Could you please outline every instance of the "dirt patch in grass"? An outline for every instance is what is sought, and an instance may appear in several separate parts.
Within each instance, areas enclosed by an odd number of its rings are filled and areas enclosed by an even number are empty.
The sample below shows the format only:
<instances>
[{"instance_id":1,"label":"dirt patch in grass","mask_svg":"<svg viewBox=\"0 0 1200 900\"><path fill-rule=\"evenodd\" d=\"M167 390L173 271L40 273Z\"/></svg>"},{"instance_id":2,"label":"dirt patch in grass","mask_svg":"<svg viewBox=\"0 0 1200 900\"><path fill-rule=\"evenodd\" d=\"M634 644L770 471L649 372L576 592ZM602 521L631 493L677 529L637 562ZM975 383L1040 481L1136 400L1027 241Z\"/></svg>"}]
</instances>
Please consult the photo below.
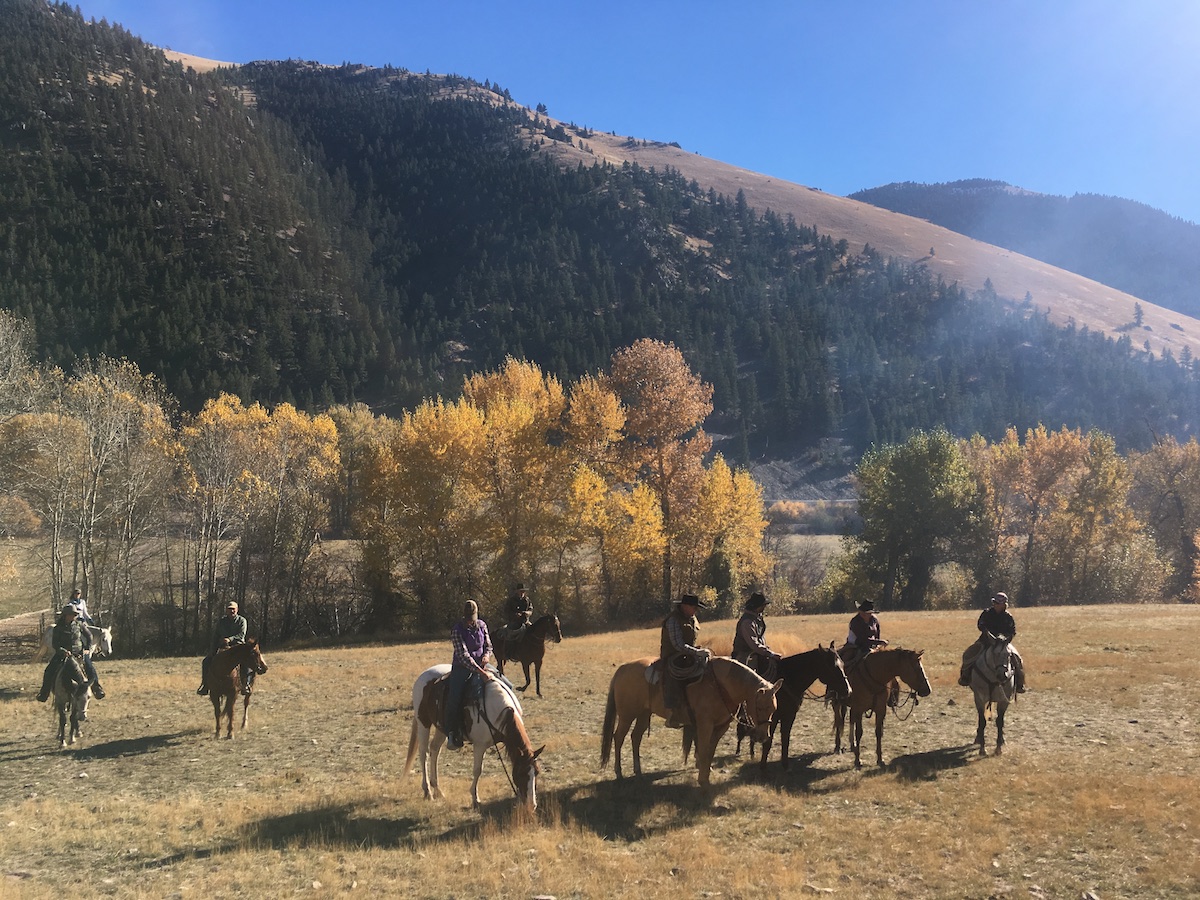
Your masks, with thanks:
<instances>
[{"instance_id":1,"label":"dirt patch in grass","mask_svg":"<svg viewBox=\"0 0 1200 900\"><path fill-rule=\"evenodd\" d=\"M719 747L711 792L698 790L694 769L681 765L679 735L655 723L643 746L644 777L618 781L597 766L607 684L617 664L653 651L658 639L652 628L566 639L548 650L541 697L525 696L525 722L535 745L546 744L536 817L518 816L499 757L486 757L479 810L469 809L470 754L443 755L443 802L423 801L419 774L401 772L409 736L411 683L422 669L449 656L445 644L374 646L272 653L251 706L249 731L215 742L211 704L195 695L197 659L102 661L109 700L94 702L82 743L64 752L55 748L53 713L33 701L41 668L23 663L0 663L0 704L6 724L0 744L0 895L22 898L94 893L118 897L377 894L419 897L643 897L657 895L748 897L807 895L956 897L1191 897L1200 892L1200 790L1196 708L1187 693L1200 678L1200 658L1186 650L1200 639L1200 610L1193 606L1016 610L1031 689L1008 713L1008 744L1004 756L979 758L970 692L955 685L959 655L973 635L974 613L882 613L885 637L923 650L933 691L904 721L885 721L885 768L854 769L850 756L832 756L831 716L820 702L805 702L792 735L793 768L784 773L774 755L765 770L735 755L732 735ZM768 639L790 652L844 637L848 616L768 617ZM703 637L727 647L734 623L704 623Z\"/></svg>"}]
</instances>

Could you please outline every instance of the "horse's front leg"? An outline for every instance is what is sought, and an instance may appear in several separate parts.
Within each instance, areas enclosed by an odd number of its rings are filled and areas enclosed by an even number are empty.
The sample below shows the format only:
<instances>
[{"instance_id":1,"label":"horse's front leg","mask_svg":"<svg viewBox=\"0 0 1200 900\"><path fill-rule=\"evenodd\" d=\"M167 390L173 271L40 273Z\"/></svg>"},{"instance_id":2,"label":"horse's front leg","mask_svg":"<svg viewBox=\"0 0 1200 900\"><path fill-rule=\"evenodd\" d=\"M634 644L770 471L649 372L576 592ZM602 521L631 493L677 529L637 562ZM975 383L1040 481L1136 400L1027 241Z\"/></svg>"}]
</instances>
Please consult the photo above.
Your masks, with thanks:
<instances>
[{"instance_id":1,"label":"horse's front leg","mask_svg":"<svg viewBox=\"0 0 1200 900\"><path fill-rule=\"evenodd\" d=\"M1004 726L1008 703L1002 702L997 704L996 724L997 736L995 755L1001 755L1005 741L1004 736Z\"/></svg>"},{"instance_id":2,"label":"horse's front leg","mask_svg":"<svg viewBox=\"0 0 1200 900\"><path fill-rule=\"evenodd\" d=\"M780 747L782 768L786 770L790 767L790 735L798 710L788 709L779 711L777 724L780 734ZM764 751L763 763L766 764L766 756ZM776 726L772 726L772 733L776 731Z\"/></svg>"},{"instance_id":3,"label":"horse's front leg","mask_svg":"<svg viewBox=\"0 0 1200 900\"><path fill-rule=\"evenodd\" d=\"M981 756L987 756L986 745L986 727L987 721L986 710L986 706L977 693L976 697L977 719L977 729L974 743L979 746Z\"/></svg>"},{"instance_id":4,"label":"horse's front leg","mask_svg":"<svg viewBox=\"0 0 1200 900\"><path fill-rule=\"evenodd\" d=\"M834 729L834 754L840 754L843 752L842 741L842 737L845 725L847 710L845 706L841 704L835 703L833 707Z\"/></svg>"},{"instance_id":5,"label":"horse's front leg","mask_svg":"<svg viewBox=\"0 0 1200 900\"><path fill-rule=\"evenodd\" d=\"M525 679L525 684L517 690L523 691L527 690L531 682L530 669L530 663L522 660L522 668ZM540 697L540 687L538 693Z\"/></svg>"},{"instance_id":6,"label":"horse's front leg","mask_svg":"<svg viewBox=\"0 0 1200 900\"><path fill-rule=\"evenodd\" d=\"M875 726L877 766L885 766L882 750L882 740L884 729L884 722L886 714L886 701L877 708Z\"/></svg>"},{"instance_id":7,"label":"horse's front leg","mask_svg":"<svg viewBox=\"0 0 1200 900\"><path fill-rule=\"evenodd\" d=\"M700 721L698 716L696 727L696 743L695 756L698 773L698 783L703 788L709 788L711 781L711 766L715 751L714 731L712 722L706 720Z\"/></svg>"},{"instance_id":8,"label":"horse's front leg","mask_svg":"<svg viewBox=\"0 0 1200 900\"><path fill-rule=\"evenodd\" d=\"M246 694L243 698L243 716L241 722L241 730L245 730L248 722L248 709L250 701L250 695Z\"/></svg>"},{"instance_id":9,"label":"horse's front leg","mask_svg":"<svg viewBox=\"0 0 1200 900\"><path fill-rule=\"evenodd\" d=\"M214 739L220 739L221 717L220 695L213 690L211 694L215 720L215 726Z\"/></svg>"},{"instance_id":10,"label":"horse's front leg","mask_svg":"<svg viewBox=\"0 0 1200 900\"><path fill-rule=\"evenodd\" d=\"M232 740L232 733L235 699L237 694L231 694L227 696L225 706L226 730L226 739Z\"/></svg>"},{"instance_id":11,"label":"horse's front leg","mask_svg":"<svg viewBox=\"0 0 1200 900\"><path fill-rule=\"evenodd\" d=\"M474 742L474 757L473 778L471 790L472 804L473 809L478 810L481 806L478 791L478 785L481 777L484 755L487 748L484 740L478 740Z\"/></svg>"},{"instance_id":12,"label":"horse's front leg","mask_svg":"<svg viewBox=\"0 0 1200 900\"><path fill-rule=\"evenodd\" d=\"M854 711L851 715L851 733L850 737L855 759L855 769L861 768L861 740L863 732L863 714L859 711Z\"/></svg>"},{"instance_id":13,"label":"horse's front leg","mask_svg":"<svg viewBox=\"0 0 1200 900\"><path fill-rule=\"evenodd\" d=\"M540 698L542 695L540 687L540 678L541 660L539 659L534 661L533 666L534 666L536 693Z\"/></svg>"}]
</instances>

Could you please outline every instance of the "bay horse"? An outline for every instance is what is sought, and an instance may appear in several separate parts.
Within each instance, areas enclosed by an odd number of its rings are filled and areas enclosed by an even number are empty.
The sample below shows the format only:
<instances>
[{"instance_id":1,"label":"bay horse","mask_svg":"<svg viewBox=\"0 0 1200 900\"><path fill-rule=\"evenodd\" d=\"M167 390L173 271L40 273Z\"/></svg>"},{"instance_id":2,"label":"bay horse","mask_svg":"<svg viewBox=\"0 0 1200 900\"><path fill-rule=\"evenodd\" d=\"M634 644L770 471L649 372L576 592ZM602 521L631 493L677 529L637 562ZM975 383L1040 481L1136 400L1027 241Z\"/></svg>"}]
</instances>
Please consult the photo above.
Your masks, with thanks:
<instances>
[{"instance_id":1,"label":"bay horse","mask_svg":"<svg viewBox=\"0 0 1200 900\"><path fill-rule=\"evenodd\" d=\"M81 737L81 723L87 720L87 708L91 696L90 687L81 665L72 658L68 657L59 668L54 680L52 700L59 719L58 738L60 748L64 748Z\"/></svg>"},{"instance_id":2,"label":"bay horse","mask_svg":"<svg viewBox=\"0 0 1200 900\"><path fill-rule=\"evenodd\" d=\"M894 680L899 679L915 691L919 697L925 697L932 693L920 659L925 651L916 651L901 648L875 649L846 669L852 692L846 701L833 701L835 753L842 753L841 740L847 712L850 713L852 727L850 741L855 757L855 768L861 768L861 741L863 730L862 720L864 715L875 715L875 725L877 765L883 766L882 739L889 695Z\"/></svg>"},{"instance_id":3,"label":"bay horse","mask_svg":"<svg viewBox=\"0 0 1200 900\"><path fill-rule=\"evenodd\" d=\"M507 628L501 629L493 648L498 670L503 676L505 661L510 660L521 663L526 681L524 685L515 689L525 691L530 683L530 665L534 667L536 692L541 698L540 681L540 672L545 652L547 639L561 644L562 634L559 619L555 614L544 614L530 624L521 636L514 643L507 640Z\"/></svg>"},{"instance_id":4,"label":"bay horse","mask_svg":"<svg viewBox=\"0 0 1200 900\"><path fill-rule=\"evenodd\" d=\"M232 739L232 729L234 706L238 694L242 687L241 670L243 666L249 667L257 674L265 674L268 670L257 641L251 637L245 641L217 651L212 658L206 678L215 718L215 738L220 739L222 716L227 720L226 739ZM243 731L247 725L250 694L243 694L243 715L241 725Z\"/></svg>"},{"instance_id":5,"label":"bay horse","mask_svg":"<svg viewBox=\"0 0 1200 900\"><path fill-rule=\"evenodd\" d=\"M480 701L476 703L465 702L471 721L463 736L474 746L474 764L471 794L473 808L480 808L478 785L481 776L484 754L489 747L503 743L512 769L511 778L518 800L530 811L537 810L536 779L539 772L537 761L545 746L534 750L524 726L521 705L511 686L503 679L494 677L483 684ZM439 754L446 740L440 715L441 703L433 701L433 690L426 690L451 670L450 664L438 664L423 671L414 682L412 695L414 715L404 772L410 771L416 754L420 753L423 792L426 799L442 798L438 775Z\"/></svg>"},{"instance_id":6,"label":"bay horse","mask_svg":"<svg viewBox=\"0 0 1200 900\"><path fill-rule=\"evenodd\" d=\"M1008 638L985 632L980 636L984 646L972 665L970 682L974 697L978 720L975 742L980 748L980 755L986 756L986 712L994 703L996 711L996 742L995 755L1001 755L1004 744L1004 726L1007 709L1015 694L1015 672Z\"/></svg>"},{"instance_id":7,"label":"bay horse","mask_svg":"<svg viewBox=\"0 0 1200 900\"><path fill-rule=\"evenodd\" d=\"M700 787L710 786L711 766L717 744L744 703L756 740L765 740L769 722L776 710L776 695L783 685L782 680L772 684L743 664L727 657L714 657L709 660L703 677L687 685L687 697L695 719L695 759ZM612 754L616 778L622 778L621 750L625 737L633 726L632 743L634 775L641 776L640 747L642 738L648 729L652 714L666 719L670 714L663 701L661 683L651 684L647 675L656 658L647 657L620 665L611 680L602 730L601 767L606 766Z\"/></svg>"},{"instance_id":8,"label":"bay horse","mask_svg":"<svg viewBox=\"0 0 1200 900\"><path fill-rule=\"evenodd\" d=\"M831 643L830 647L819 646L811 650L782 658L777 662L777 674L784 683L777 699L777 710L770 723L770 729L762 745L761 765L765 768L775 733L781 728L780 746L782 768L789 769L789 753L790 733L805 694L812 684L818 680L824 685L828 699L845 701L851 694L851 687L841 659ZM742 738L749 734L739 722L737 751L740 755ZM751 738L750 755L753 760L754 742Z\"/></svg>"}]
</instances>

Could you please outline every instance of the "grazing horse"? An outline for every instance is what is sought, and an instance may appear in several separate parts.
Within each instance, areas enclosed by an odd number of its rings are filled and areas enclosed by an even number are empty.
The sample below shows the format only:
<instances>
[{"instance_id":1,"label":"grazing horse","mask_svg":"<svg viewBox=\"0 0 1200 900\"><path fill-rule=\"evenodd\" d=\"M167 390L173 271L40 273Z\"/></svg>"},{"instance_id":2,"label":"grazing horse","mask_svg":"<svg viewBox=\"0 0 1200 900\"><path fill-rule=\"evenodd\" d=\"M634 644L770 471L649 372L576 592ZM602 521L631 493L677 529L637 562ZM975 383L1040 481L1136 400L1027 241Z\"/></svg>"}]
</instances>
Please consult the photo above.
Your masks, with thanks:
<instances>
[{"instance_id":1,"label":"grazing horse","mask_svg":"<svg viewBox=\"0 0 1200 900\"><path fill-rule=\"evenodd\" d=\"M978 719L978 724L975 742L980 748L980 754L986 756L986 712L994 703L996 710L996 731L997 735L995 755L1001 755L1004 744L1004 727L1006 711L1015 693L1015 675L1008 638L984 632L981 637L984 647L975 659L971 672L971 683Z\"/></svg>"},{"instance_id":2,"label":"grazing horse","mask_svg":"<svg viewBox=\"0 0 1200 900\"><path fill-rule=\"evenodd\" d=\"M257 641L252 638L218 651L212 658L206 678L215 718L215 738L220 738L222 716L227 720L226 739L232 739L233 710L237 695L242 686L241 668L248 665L256 674L265 674L268 670ZM241 730L247 727L250 694L243 694L243 714Z\"/></svg>"},{"instance_id":3,"label":"grazing horse","mask_svg":"<svg viewBox=\"0 0 1200 900\"><path fill-rule=\"evenodd\" d=\"M551 640L556 643L562 643L562 634L559 619L555 614L544 614L529 625L520 638L511 643L507 638L507 629L501 629L493 648L495 653L497 667L500 674L504 674L504 665L507 660L521 662L526 681L524 685L515 689L525 691L530 683L530 666L533 665L536 681L536 693L541 698L540 681L540 671L545 653L546 641Z\"/></svg>"},{"instance_id":4,"label":"grazing horse","mask_svg":"<svg viewBox=\"0 0 1200 900\"><path fill-rule=\"evenodd\" d=\"M812 650L779 659L777 672L783 682L783 687L778 696L778 708L770 723L770 730L762 746L761 766L765 767L776 730L782 728L780 744L782 768L789 769L789 752L790 734L800 706L809 687L818 680L823 684L830 699L845 701L851 693L851 688L841 659L831 644L828 648L820 646ZM744 726L739 722L737 751L740 755L742 739L745 735ZM752 760L754 743L751 738L750 753Z\"/></svg>"},{"instance_id":5,"label":"grazing horse","mask_svg":"<svg viewBox=\"0 0 1200 900\"><path fill-rule=\"evenodd\" d=\"M757 741L765 739L769 722L776 709L776 695L783 684L782 680L772 684L741 663L727 657L713 657L699 680L687 685L687 698L695 720L696 763L699 785L709 787L711 767L717 744L744 702ZM614 756L614 771L617 778L622 778L621 750L625 737L633 725L632 744L634 774L641 776L640 747L642 738L649 727L651 714L667 719L670 713L664 704L661 683L651 684L647 676L656 659L648 657L620 665L611 680L602 732L601 767L607 765L610 755ZM615 754L611 753L615 739Z\"/></svg>"},{"instance_id":6,"label":"grazing horse","mask_svg":"<svg viewBox=\"0 0 1200 900\"><path fill-rule=\"evenodd\" d=\"M524 726L520 701L507 682L497 677L483 684L480 702L464 704L472 720L464 735L474 746L474 766L471 792L473 808L479 808L478 784L481 776L484 754L489 747L503 742L512 769L510 777L519 800L531 812L537 807L536 778L539 771L537 761L545 746L534 750ZM438 758L445 740L440 713L441 703L433 701L433 690L426 690L451 670L450 664L439 664L426 669L415 681L412 694L414 716L404 771L410 771L416 754L420 753L424 795L426 799L442 798L438 776Z\"/></svg>"},{"instance_id":7,"label":"grazing horse","mask_svg":"<svg viewBox=\"0 0 1200 900\"><path fill-rule=\"evenodd\" d=\"M58 737L60 748L64 748L69 744L73 744L81 735L81 723L87 720L87 707L91 695L88 683L80 665L73 659L67 659L59 668L54 681L53 692L53 702L59 720Z\"/></svg>"},{"instance_id":8,"label":"grazing horse","mask_svg":"<svg viewBox=\"0 0 1200 900\"><path fill-rule=\"evenodd\" d=\"M852 726L850 738L855 757L855 768L861 768L861 739L863 731L862 721L864 714L875 716L875 727L877 765L883 766L882 739L889 694L896 678L903 681L921 697L927 697L931 691L921 660L924 650L916 651L899 648L876 649L848 667L847 673L852 692L847 701L835 700L833 704L835 741L834 753L842 753L841 741L847 710L850 714Z\"/></svg>"},{"instance_id":9,"label":"grazing horse","mask_svg":"<svg viewBox=\"0 0 1200 900\"><path fill-rule=\"evenodd\" d=\"M89 631L92 641L90 653L95 657L107 657L112 655L112 628L90 625L81 622L81 628L85 628ZM52 642L53 626L49 626L43 631L42 640L31 661L36 662L47 660L53 655L54 650Z\"/></svg>"}]
</instances>

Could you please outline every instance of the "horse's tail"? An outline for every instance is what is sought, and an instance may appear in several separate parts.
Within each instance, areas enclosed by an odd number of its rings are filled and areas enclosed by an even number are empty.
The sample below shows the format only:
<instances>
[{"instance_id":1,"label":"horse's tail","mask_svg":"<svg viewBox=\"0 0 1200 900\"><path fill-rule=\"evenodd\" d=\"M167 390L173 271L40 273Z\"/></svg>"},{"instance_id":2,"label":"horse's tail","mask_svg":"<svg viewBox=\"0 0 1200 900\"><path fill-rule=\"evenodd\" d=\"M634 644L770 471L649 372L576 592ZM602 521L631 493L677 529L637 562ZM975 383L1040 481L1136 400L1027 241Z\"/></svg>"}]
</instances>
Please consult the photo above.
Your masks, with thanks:
<instances>
[{"instance_id":1,"label":"horse's tail","mask_svg":"<svg viewBox=\"0 0 1200 900\"><path fill-rule=\"evenodd\" d=\"M417 747L417 731L418 725L416 712L414 709L414 715L410 731L410 739L408 747L406 762L404 768L405 774L410 773L416 755Z\"/></svg>"},{"instance_id":2,"label":"horse's tail","mask_svg":"<svg viewBox=\"0 0 1200 900\"><path fill-rule=\"evenodd\" d=\"M615 677L613 683L611 683L607 698L605 715L602 730L601 759L600 764L602 769L607 766L610 756L616 722Z\"/></svg>"}]
</instances>

